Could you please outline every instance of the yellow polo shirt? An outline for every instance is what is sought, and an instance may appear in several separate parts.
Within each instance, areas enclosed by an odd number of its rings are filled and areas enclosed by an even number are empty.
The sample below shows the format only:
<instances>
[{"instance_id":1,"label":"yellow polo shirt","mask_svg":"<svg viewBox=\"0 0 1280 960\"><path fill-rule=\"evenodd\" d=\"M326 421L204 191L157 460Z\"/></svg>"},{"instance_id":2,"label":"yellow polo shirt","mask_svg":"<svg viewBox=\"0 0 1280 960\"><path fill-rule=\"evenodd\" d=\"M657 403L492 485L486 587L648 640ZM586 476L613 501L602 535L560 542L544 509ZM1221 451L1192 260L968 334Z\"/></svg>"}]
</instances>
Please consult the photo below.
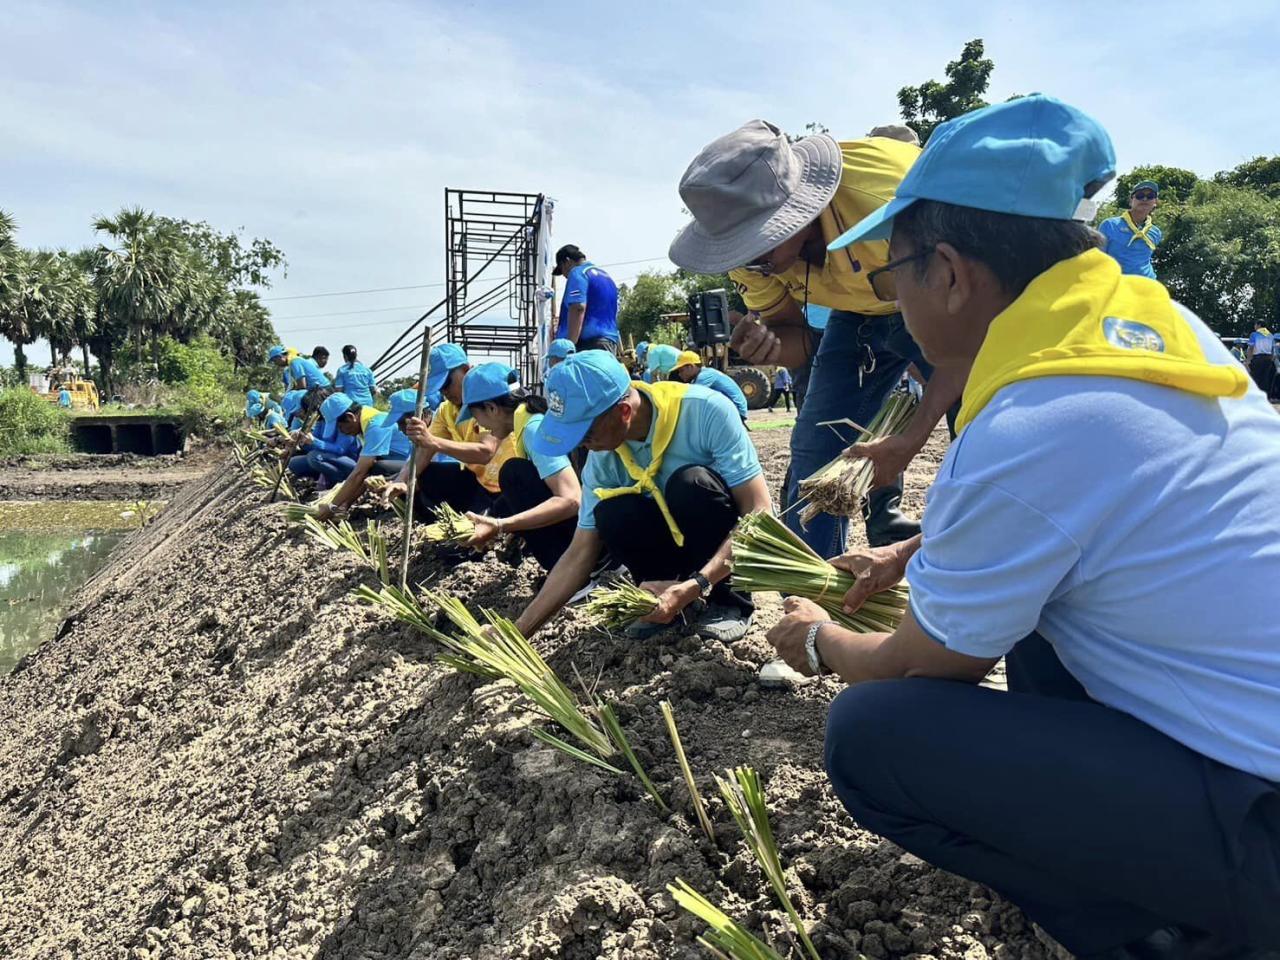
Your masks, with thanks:
<instances>
[{"instance_id":1,"label":"yellow polo shirt","mask_svg":"<svg viewBox=\"0 0 1280 960\"><path fill-rule=\"evenodd\" d=\"M875 137L841 142L843 165L840 183L833 198L818 218L825 243L830 243L856 223L891 200L901 180L920 154L920 148L891 138ZM808 302L840 310L872 315L884 315L897 312L896 303L879 301L866 278L868 273L888 262L888 240L855 243L841 251L827 252L823 267L809 267ZM781 310L789 298L804 303L806 265L801 261L782 274L767 277L739 269L729 271L748 308L767 318Z\"/></svg>"},{"instance_id":2,"label":"yellow polo shirt","mask_svg":"<svg viewBox=\"0 0 1280 960\"><path fill-rule=\"evenodd\" d=\"M474 419L465 421L460 427L456 420L461 410L451 401L442 400L434 415L429 431L434 436L457 442L475 443L481 440L483 432ZM499 488L494 477L490 476L489 464L474 464L464 463L460 466L473 472L482 485L492 493L499 493Z\"/></svg>"}]
</instances>

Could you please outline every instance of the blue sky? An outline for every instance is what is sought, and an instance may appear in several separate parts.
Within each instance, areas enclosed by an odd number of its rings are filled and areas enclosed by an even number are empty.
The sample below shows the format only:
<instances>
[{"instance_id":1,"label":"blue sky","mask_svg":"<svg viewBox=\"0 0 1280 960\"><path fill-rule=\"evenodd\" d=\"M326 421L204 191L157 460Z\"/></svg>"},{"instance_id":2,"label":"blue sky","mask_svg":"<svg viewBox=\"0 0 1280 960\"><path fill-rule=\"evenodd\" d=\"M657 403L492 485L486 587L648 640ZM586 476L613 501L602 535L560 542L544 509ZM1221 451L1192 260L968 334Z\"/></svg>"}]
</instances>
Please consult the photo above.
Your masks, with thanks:
<instances>
[{"instance_id":1,"label":"blue sky","mask_svg":"<svg viewBox=\"0 0 1280 960\"><path fill-rule=\"evenodd\" d=\"M555 241L577 243L600 264L657 259L613 271L621 282L647 267L663 269L668 242L684 220L675 184L702 144L756 116L794 131L817 119L845 138L897 117L897 88L938 76L967 40L982 36L996 65L989 97L1043 90L1097 115L1113 134L1122 169L1155 161L1211 173L1256 155L1280 153L1280 116L1269 101L1280 86L1280 33L1273 1L1218 3L1207 20L1203 4L1171 3L1141 7L1158 19L1140 23L1123 4L787 3L359 3L28 3L0 0L0 207L16 215L24 245L76 247L93 242L91 218L132 204L269 238L287 252L290 272L263 295L278 298L348 290L436 283L441 281L444 187L544 192L558 199ZM372 358L438 293L433 289L270 302L278 331L293 345L357 343ZM48 347L37 344L30 356L45 363ZM8 344L0 344L0 362L12 362Z\"/></svg>"}]
</instances>

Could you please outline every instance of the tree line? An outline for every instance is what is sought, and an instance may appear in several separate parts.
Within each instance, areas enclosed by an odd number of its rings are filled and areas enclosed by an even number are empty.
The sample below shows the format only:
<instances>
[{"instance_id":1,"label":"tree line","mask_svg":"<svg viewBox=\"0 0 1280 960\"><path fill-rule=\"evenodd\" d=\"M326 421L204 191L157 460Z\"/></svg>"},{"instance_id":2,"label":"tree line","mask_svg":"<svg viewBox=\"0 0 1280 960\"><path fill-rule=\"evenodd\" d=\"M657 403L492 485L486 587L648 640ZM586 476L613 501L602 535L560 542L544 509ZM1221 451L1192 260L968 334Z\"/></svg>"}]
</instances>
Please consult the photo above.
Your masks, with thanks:
<instances>
[{"instance_id":1,"label":"tree line","mask_svg":"<svg viewBox=\"0 0 1280 960\"><path fill-rule=\"evenodd\" d=\"M165 217L135 206L92 221L100 243L74 251L29 249L19 245L15 218L0 209L0 334L13 344L18 380L26 381L28 364L25 348L39 340L48 340L55 364L68 365L77 347L86 377L90 371L90 352L98 361L98 386L108 397L118 388L116 369L121 361L158 367L163 337L184 345L204 335L212 339L235 368L256 365L277 337L258 291L270 286L272 272L288 267L283 253L267 239L242 240L238 233L222 233L209 224Z\"/></svg>"}]
</instances>

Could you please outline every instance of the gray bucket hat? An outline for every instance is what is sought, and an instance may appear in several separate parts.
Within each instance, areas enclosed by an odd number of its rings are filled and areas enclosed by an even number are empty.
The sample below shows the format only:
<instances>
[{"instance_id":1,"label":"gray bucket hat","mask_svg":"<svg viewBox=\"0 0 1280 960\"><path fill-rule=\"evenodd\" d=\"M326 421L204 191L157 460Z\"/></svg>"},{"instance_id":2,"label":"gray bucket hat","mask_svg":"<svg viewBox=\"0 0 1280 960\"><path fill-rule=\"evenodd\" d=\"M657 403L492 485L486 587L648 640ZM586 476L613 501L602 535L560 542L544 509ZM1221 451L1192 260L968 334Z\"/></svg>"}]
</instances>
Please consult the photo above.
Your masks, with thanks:
<instances>
[{"instance_id":1,"label":"gray bucket hat","mask_svg":"<svg viewBox=\"0 0 1280 960\"><path fill-rule=\"evenodd\" d=\"M669 248L669 258L680 267L698 273L720 273L746 264L775 248L812 222L830 202L839 185L842 168L841 150L833 138L822 133L791 143L777 126L755 119L705 147L688 167L680 181L679 194L694 218L677 236Z\"/></svg>"}]
</instances>

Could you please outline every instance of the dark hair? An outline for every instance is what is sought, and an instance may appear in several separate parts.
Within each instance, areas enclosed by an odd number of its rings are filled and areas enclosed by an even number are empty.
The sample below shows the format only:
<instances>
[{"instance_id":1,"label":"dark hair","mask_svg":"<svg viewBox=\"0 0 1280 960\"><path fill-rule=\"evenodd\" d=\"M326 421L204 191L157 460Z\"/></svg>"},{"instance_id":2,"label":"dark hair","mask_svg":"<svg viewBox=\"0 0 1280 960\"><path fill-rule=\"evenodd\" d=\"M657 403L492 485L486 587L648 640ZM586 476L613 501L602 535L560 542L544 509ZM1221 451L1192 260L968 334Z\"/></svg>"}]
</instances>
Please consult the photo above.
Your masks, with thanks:
<instances>
[{"instance_id":1,"label":"dark hair","mask_svg":"<svg viewBox=\"0 0 1280 960\"><path fill-rule=\"evenodd\" d=\"M357 355L357 348L353 345L348 344L342 347L342 353L345 361L349 363L355 362Z\"/></svg>"},{"instance_id":2,"label":"dark hair","mask_svg":"<svg viewBox=\"0 0 1280 960\"><path fill-rule=\"evenodd\" d=\"M522 404L526 406L531 414L545 414L548 409L548 404L545 398L539 395L530 393L521 388L484 402L495 406L501 409L513 411Z\"/></svg>"},{"instance_id":3,"label":"dark hair","mask_svg":"<svg viewBox=\"0 0 1280 960\"><path fill-rule=\"evenodd\" d=\"M1084 223L1076 221L1026 217L988 211L929 200L919 200L904 209L894 220L895 233L900 231L917 251L930 250L942 243L948 243L963 255L985 264L993 273L1006 292L1019 296L1031 281L1054 265L1102 244L1102 236ZM923 277L929 266L928 258L916 263L917 274Z\"/></svg>"},{"instance_id":4,"label":"dark hair","mask_svg":"<svg viewBox=\"0 0 1280 960\"><path fill-rule=\"evenodd\" d=\"M330 354L329 350L323 345L318 345L313 348L311 355L314 359L317 355L321 355L328 357Z\"/></svg>"},{"instance_id":5,"label":"dark hair","mask_svg":"<svg viewBox=\"0 0 1280 960\"><path fill-rule=\"evenodd\" d=\"M556 265L565 260L578 261L586 258L585 256L577 245L571 244L566 244L557 250L554 262Z\"/></svg>"},{"instance_id":6,"label":"dark hair","mask_svg":"<svg viewBox=\"0 0 1280 960\"><path fill-rule=\"evenodd\" d=\"M302 399L301 408L305 413L309 415L317 411L325 399L336 391L330 387L315 387L309 389Z\"/></svg>"}]
</instances>

